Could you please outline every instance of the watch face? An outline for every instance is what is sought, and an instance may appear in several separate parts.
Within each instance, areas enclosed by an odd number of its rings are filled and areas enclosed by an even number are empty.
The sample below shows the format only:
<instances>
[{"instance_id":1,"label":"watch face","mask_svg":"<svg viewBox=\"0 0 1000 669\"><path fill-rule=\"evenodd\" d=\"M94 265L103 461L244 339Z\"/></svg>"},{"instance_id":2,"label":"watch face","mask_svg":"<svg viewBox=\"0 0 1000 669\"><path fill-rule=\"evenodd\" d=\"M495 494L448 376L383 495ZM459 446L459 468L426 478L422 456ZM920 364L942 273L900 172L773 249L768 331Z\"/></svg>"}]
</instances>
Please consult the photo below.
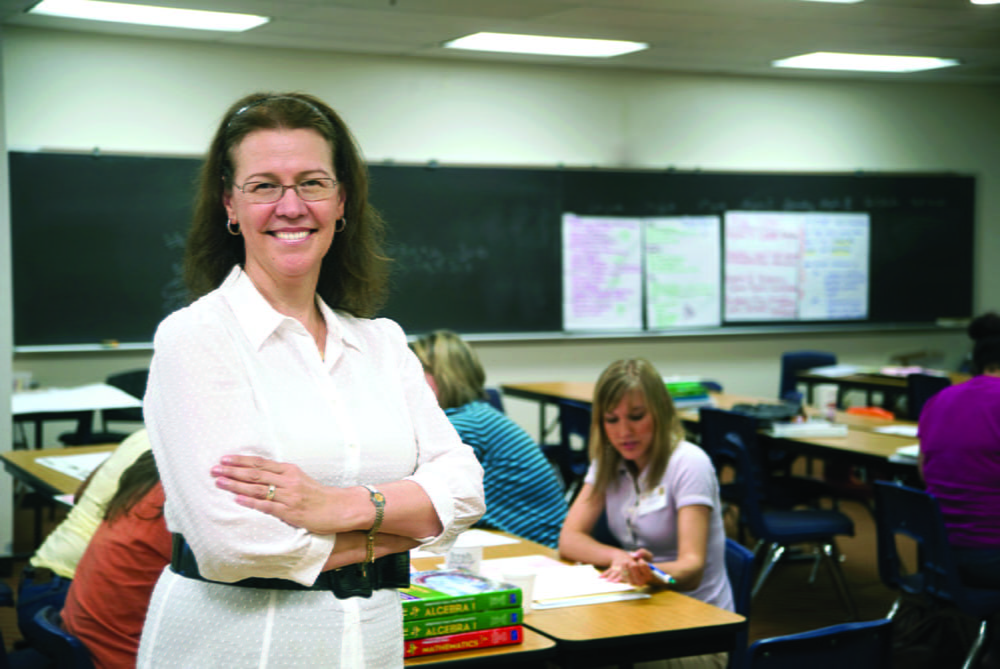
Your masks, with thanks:
<instances>
[{"instance_id":1,"label":"watch face","mask_svg":"<svg viewBox=\"0 0 1000 669\"><path fill-rule=\"evenodd\" d=\"M375 492L373 495L373 499L378 503L384 503L385 501L384 495L380 492Z\"/></svg>"}]
</instances>

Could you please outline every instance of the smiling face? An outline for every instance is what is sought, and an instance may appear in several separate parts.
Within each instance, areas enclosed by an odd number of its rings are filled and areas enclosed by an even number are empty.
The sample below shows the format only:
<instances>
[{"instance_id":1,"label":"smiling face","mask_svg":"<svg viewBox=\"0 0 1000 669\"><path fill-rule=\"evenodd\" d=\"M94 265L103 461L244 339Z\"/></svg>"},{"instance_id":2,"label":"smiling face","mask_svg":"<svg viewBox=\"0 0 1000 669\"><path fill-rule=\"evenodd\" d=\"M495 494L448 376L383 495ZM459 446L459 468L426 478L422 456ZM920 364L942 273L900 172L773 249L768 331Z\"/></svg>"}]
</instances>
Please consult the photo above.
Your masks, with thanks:
<instances>
[{"instance_id":1,"label":"smiling face","mask_svg":"<svg viewBox=\"0 0 1000 669\"><path fill-rule=\"evenodd\" d=\"M277 202L265 204L251 203L237 187L224 194L223 200L229 219L239 225L245 248L245 270L258 287L283 285L291 281L308 281L314 288L319 276L322 260L332 244L336 222L344 213L344 194L338 185L332 197L317 201L303 201L293 189L288 188ZM250 132L232 151L234 170L233 182L240 186L250 181L266 181L284 185L297 184L309 178L335 178L331 147L321 135L310 129L267 129Z\"/></svg>"},{"instance_id":2,"label":"smiling face","mask_svg":"<svg viewBox=\"0 0 1000 669\"><path fill-rule=\"evenodd\" d=\"M604 414L602 418L603 428L608 440L624 460L632 461L641 472L648 463L652 453L652 443L655 431L655 424L652 413L648 408L643 393L637 389L626 392L619 403Z\"/></svg>"}]
</instances>

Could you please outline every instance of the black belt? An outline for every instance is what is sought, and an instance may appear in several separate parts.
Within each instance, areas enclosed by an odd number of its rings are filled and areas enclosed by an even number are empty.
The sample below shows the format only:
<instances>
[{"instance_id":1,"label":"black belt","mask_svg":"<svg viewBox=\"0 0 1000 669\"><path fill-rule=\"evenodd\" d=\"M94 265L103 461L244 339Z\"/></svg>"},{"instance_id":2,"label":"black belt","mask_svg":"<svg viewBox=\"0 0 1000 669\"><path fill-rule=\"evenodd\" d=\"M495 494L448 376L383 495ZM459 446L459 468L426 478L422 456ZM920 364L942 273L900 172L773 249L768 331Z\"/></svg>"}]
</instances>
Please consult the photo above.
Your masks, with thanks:
<instances>
[{"instance_id":1,"label":"black belt","mask_svg":"<svg viewBox=\"0 0 1000 669\"><path fill-rule=\"evenodd\" d=\"M226 585L264 589L330 591L338 598L343 599L356 596L369 598L375 590L389 588L404 588L409 586L410 565L408 552L391 554L377 559L372 563L359 563L320 573L313 585L304 585L290 580L274 578L250 578L230 583L210 580L201 575L192 551L181 534L174 533L171 568L175 573L188 578Z\"/></svg>"}]
</instances>

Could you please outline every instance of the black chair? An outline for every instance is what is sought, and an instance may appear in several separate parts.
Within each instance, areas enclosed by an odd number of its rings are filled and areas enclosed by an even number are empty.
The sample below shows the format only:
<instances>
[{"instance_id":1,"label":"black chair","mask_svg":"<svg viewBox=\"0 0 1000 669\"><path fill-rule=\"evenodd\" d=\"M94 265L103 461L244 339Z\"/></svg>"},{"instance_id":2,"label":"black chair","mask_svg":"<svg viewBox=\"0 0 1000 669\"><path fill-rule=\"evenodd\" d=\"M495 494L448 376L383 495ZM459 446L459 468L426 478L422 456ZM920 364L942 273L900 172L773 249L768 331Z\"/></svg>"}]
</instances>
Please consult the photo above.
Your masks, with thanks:
<instances>
[{"instance_id":1,"label":"black chair","mask_svg":"<svg viewBox=\"0 0 1000 669\"><path fill-rule=\"evenodd\" d=\"M801 350L782 353L781 361L780 381L778 397L783 400L795 402L801 404L804 398L798 390L798 384L797 373L813 368L833 365L837 364L837 357L833 353L817 351Z\"/></svg>"},{"instance_id":2,"label":"black chair","mask_svg":"<svg viewBox=\"0 0 1000 669\"><path fill-rule=\"evenodd\" d=\"M888 669L892 668L892 621L887 618L871 621L846 623L801 633L759 640L752 645L748 653L747 669Z\"/></svg>"},{"instance_id":3,"label":"black chair","mask_svg":"<svg viewBox=\"0 0 1000 669\"><path fill-rule=\"evenodd\" d=\"M90 431L79 426L75 432L65 433L59 436L60 442L67 446L73 446L112 443L119 443L129 436L130 432L111 431L108 427L110 421L142 423L144 419L141 406L135 408L107 409L101 411L101 421L102 427L100 431ZM142 400L144 396L149 373L149 369L138 369L109 375L104 382Z\"/></svg>"},{"instance_id":4,"label":"black chair","mask_svg":"<svg viewBox=\"0 0 1000 669\"><path fill-rule=\"evenodd\" d=\"M588 448L591 423L591 404L569 400L560 400L558 404L559 410L559 442L551 444L543 443L540 446L547 459L555 466L565 486L567 499L572 500L581 484L589 464ZM581 449L576 446L574 438L583 444Z\"/></svg>"},{"instance_id":5,"label":"black chair","mask_svg":"<svg viewBox=\"0 0 1000 669\"><path fill-rule=\"evenodd\" d=\"M496 409L502 413L505 413L505 409L502 400L502 396L498 388L488 387L484 389L487 401Z\"/></svg>"},{"instance_id":6,"label":"black chair","mask_svg":"<svg viewBox=\"0 0 1000 669\"><path fill-rule=\"evenodd\" d=\"M717 467L731 465L735 477L730 489L747 529L758 541L753 553L758 554L762 548L767 547L764 561L750 595L757 596L773 569L791 544L814 543L819 550L819 558L827 565L834 585L846 607L851 620L857 619L857 610L839 563L839 552L836 547L836 536L854 536L854 524L850 517L836 509L788 509L766 510L763 505L762 482L749 452L739 435L731 432L726 435L724 443L718 444L710 455Z\"/></svg>"},{"instance_id":7,"label":"black chair","mask_svg":"<svg viewBox=\"0 0 1000 669\"><path fill-rule=\"evenodd\" d=\"M907 417L911 420L918 420L923 407L930 398L941 390L951 385L951 379L947 376L917 373L906 376Z\"/></svg>"},{"instance_id":8,"label":"black chair","mask_svg":"<svg viewBox=\"0 0 1000 669\"><path fill-rule=\"evenodd\" d=\"M59 610L51 606L45 606L37 612L34 619L42 643L36 643L35 647L55 662L55 669L94 669L89 652L84 644L76 637L63 629L60 621Z\"/></svg>"},{"instance_id":9,"label":"black chair","mask_svg":"<svg viewBox=\"0 0 1000 669\"><path fill-rule=\"evenodd\" d=\"M731 586L735 612L749 619L750 611L752 580L754 565L754 555L750 550L731 538L726 538L725 557L726 571ZM748 642L748 630L745 626L742 631L738 633L734 649L729 655L728 669L741 669L745 667Z\"/></svg>"},{"instance_id":10,"label":"black chair","mask_svg":"<svg viewBox=\"0 0 1000 669\"><path fill-rule=\"evenodd\" d=\"M965 658L964 669L974 667L991 632L989 622L990 617L1000 612L1000 590L968 587L962 582L948 538L947 529L937 501L930 493L897 483L877 481L875 485L875 506L879 573L881 579L886 585L903 593L922 596L939 605L952 604L963 612L979 621L979 634ZM896 540L899 535L912 539L917 545L917 566L914 572L906 571ZM898 605L898 600L888 615L894 615Z\"/></svg>"}]
</instances>

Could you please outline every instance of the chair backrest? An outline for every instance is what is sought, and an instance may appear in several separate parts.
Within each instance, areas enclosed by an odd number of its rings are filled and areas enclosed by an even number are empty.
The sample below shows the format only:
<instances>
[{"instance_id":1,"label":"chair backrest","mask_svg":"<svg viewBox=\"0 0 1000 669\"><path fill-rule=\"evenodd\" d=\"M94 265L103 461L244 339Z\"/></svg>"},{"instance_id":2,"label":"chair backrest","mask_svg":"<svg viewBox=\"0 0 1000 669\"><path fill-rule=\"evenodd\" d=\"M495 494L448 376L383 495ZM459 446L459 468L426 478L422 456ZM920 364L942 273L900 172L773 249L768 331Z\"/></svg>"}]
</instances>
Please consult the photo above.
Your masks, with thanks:
<instances>
[{"instance_id":1,"label":"chair backrest","mask_svg":"<svg viewBox=\"0 0 1000 669\"><path fill-rule=\"evenodd\" d=\"M763 498L764 478L756 454L756 419L718 409L702 408L699 412L699 424L702 431L702 447L710 457L718 473L729 467L732 471L732 479L725 484L732 502L739 506L742 519L755 538L765 536L762 502Z\"/></svg>"},{"instance_id":2,"label":"chair backrest","mask_svg":"<svg viewBox=\"0 0 1000 669\"><path fill-rule=\"evenodd\" d=\"M727 451L731 446L728 440L730 435L736 435L754 463L754 472L762 475L758 454L758 432L759 424L757 418L743 414L716 408L704 407L699 410L699 425L700 445L713 460L717 471L721 471L721 465L732 464L732 455ZM717 457L726 462L716 462Z\"/></svg>"},{"instance_id":3,"label":"chair backrest","mask_svg":"<svg viewBox=\"0 0 1000 669\"><path fill-rule=\"evenodd\" d=\"M918 420L923 407L930 398L941 390L951 385L951 379L945 376L916 373L907 376L907 407L908 417L912 420Z\"/></svg>"},{"instance_id":4,"label":"chair backrest","mask_svg":"<svg viewBox=\"0 0 1000 669\"><path fill-rule=\"evenodd\" d=\"M846 623L800 633L760 640L751 645L748 654L747 669L844 669L885 669L892 666L892 622L889 618L870 621Z\"/></svg>"},{"instance_id":5,"label":"chair backrest","mask_svg":"<svg viewBox=\"0 0 1000 669\"><path fill-rule=\"evenodd\" d=\"M502 413L505 413L505 411L500 391L496 388L490 387L484 389L486 394L487 400L493 407Z\"/></svg>"},{"instance_id":6,"label":"chair backrest","mask_svg":"<svg viewBox=\"0 0 1000 669\"><path fill-rule=\"evenodd\" d=\"M149 369L136 369L109 375L104 382L142 400L145 394L149 373ZM102 418L106 426L107 421L143 422L142 408L125 408L123 409L106 409L101 412Z\"/></svg>"},{"instance_id":7,"label":"chair backrest","mask_svg":"<svg viewBox=\"0 0 1000 669\"><path fill-rule=\"evenodd\" d=\"M754 556L751 551L733 539L727 537L725 548L725 562L727 575L732 589L735 612L749 619L754 567ZM745 666L745 660L748 636L748 631L745 626L742 631L738 633L734 650L729 656L728 669L740 669Z\"/></svg>"},{"instance_id":8,"label":"chair backrest","mask_svg":"<svg viewBox=\"0 0 1000 669\"><path fill-rule=\"evenodd\" d=\"M55 669L93 669L93 664L89 652L86 647L78 638L67 632L62 628L58 610L51 606L47 606L38 610L35 616L35 623L44 643L36 646L43 653L55 661Z\"/></svg>"},{"instance_id":9,"label":"chair backrest","mask_svg":"<svg viewBox=\"0 0 1000 669\"><path fill-rule=\"evenodd\" d=\"M781 362L780 381L778 398L787 400L800 401L801 397L797 390L797 373L810 368L833 365L837 364L837 358L835 354L827 352L802 350L782 353Z\"/></svg>"},{"instance_id":10,"label":"chair backrest","mask_svg":"<svg viewBox=\"0 0 1000 669\"><path fill-rule=\"evenodd\" d=\"M875 510L879 575L884 584L910 594L923 594L950 601L961 595L963 587L960 581L948 539L946 527L937 500L928 492L896 483L875 481ZM897 542L899 534L915 541L918 565L913 573L906 570Z\"/></svg>"}]
</instances>

